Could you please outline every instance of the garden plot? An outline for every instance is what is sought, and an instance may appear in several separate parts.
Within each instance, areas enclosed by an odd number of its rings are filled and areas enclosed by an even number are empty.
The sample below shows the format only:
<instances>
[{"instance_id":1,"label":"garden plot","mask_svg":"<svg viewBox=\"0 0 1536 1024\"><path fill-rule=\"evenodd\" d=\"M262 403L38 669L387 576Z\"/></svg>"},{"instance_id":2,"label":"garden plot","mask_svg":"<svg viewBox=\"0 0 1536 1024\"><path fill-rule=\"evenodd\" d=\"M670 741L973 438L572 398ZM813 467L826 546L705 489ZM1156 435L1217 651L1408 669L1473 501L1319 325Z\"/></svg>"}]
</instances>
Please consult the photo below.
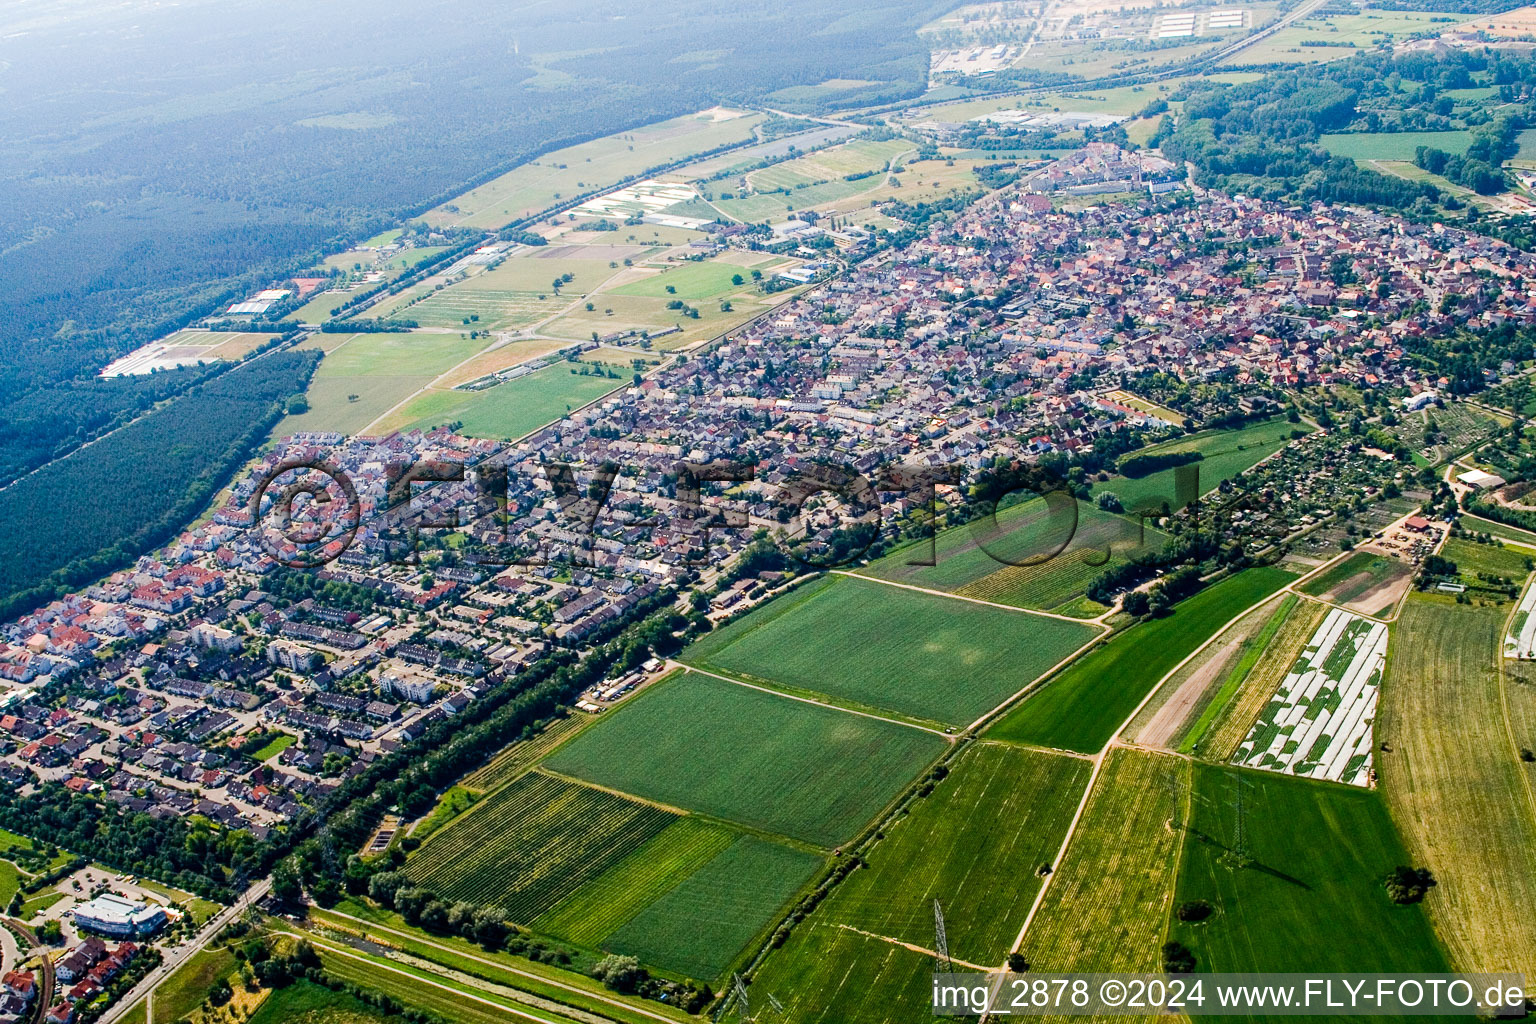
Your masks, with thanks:
<instances>
[{"instance_id":1,"label":"garden plot","mask_svg":"<svg viewBox=\"0 0 1536 1024\"><path fill-rule=\"evenodd\" d=\"M1531 614L1536 607L1536 586L1528 585L1520 601L1504 641L1504 657L1522 660L1536 660L1536 615Z\"/></svg>"},{"instance_id":2,"label":"garden plot","mask_svg":"<svg viewBox=\"0 0 1536 1024\"><path fill-rule=\"evenodd\" d=\"M1388 626L1335 609L1327 615L1234 755L1233 761L1250 767L1361 786L1369 785L1373 737L1372 730L1388 639Z\"/></svg>"}]
</instances>

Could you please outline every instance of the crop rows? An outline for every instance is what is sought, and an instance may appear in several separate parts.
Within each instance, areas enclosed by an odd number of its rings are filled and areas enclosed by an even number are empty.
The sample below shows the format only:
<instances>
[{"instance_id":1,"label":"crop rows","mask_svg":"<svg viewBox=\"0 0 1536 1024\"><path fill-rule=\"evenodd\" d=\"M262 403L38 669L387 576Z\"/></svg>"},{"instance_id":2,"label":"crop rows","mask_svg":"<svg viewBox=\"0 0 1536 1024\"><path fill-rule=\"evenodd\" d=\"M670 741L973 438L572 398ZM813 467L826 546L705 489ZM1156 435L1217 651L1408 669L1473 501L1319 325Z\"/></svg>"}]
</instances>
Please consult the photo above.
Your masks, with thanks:
<instances>
[{"instance_id":1,"label":"crop rows","mask_svg":"<svg viewBox=\"0 0 1536 1024\"><path fill-rule=\"evenodd\" d=\"M565 938L580 945L596 948L611 933L698 870L731 845L736 835L729 830L691 816L680 818L654 839L638 848L594 882L571 895L535 923L538 930Z\"/></svg>"},{"instance_id":2,"label":"crop rows","mask_svg":"<svg viewBox=\"0 0 1536 1024\"><path fill-rule=\"evenodd\" d=\"M414 881L446 899L500 907L515 921L528 923L587 882L600 876L632 849L646 842L676 820L676 815L650 805L541 774L527 774L431 838L407 864L404 872Z\"/></svg>"},{"instance_id":3,"label":"crop rows","mask_svg":"<svg viewBox=\"0 0 1536 1024\"><path fill-rule=\"evenodd\" d=\"M1387 626L1335 609L1328 614L1233 758L1236 762L1257 768L1360 785L1369 784L1374 720L1380 679L1385 662L1388 636Z\"/></svg>"}]
</instances>

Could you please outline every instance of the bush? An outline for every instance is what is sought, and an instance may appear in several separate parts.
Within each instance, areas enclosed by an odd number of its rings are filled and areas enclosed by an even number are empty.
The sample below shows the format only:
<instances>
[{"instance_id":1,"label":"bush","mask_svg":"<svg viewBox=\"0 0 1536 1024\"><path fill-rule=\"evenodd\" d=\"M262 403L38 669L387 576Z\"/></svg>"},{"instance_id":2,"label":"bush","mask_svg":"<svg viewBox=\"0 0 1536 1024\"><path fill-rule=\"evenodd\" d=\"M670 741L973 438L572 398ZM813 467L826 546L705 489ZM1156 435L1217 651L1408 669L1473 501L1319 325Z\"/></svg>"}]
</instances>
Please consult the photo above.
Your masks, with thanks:
<instances>
[{"instance_id":1,"label":"bush","mask_svg":"<svg viewBox=\"0 0 1536 1024\"><path fill-rule=\"evenodd\" d=\"M1421 902L1427 894L1428 890L1438 884L1428 868L1415 868L1399 865L1385 878L1383 883L1391 900L1398 905L1407 905Z\"/></svg>"},{"instance_id":2,"label":"bush","mask_svg":"<svg viewBox=\"0 0 1536 1024\"><path fill-rule=\"evenodd\" d=\"M649 976L635 957L614 954L603 957L591 970L592 976L614 991L625 993L634 992Z\"/></svg>"},{"instance_id":3,"label":"bush","mask_svg":"<svg viewBox=\"0 0 1536 1024\"><path fill-rule=\"evenodd\" d=\"M1210 917L1213 911L1211 904L1207 900L1197 899L1184 902L1176 910L1176 915L1180 921L1188 923L1195 923L1203 921Z\"/></svg>"},{"instance_id":4,"label":"bush","mask_svg":"<svg viewBox=\"0 0 1536 1024\"><path fill-rule=\"evenodd\" d=\"M1163 966L1164 972L1170 974L1192 973L1196 965L1196 959L1193 953L1181 943L1175 941L1171 941L1164 944L1162 948Z\"/></svg>"}]
</instances>

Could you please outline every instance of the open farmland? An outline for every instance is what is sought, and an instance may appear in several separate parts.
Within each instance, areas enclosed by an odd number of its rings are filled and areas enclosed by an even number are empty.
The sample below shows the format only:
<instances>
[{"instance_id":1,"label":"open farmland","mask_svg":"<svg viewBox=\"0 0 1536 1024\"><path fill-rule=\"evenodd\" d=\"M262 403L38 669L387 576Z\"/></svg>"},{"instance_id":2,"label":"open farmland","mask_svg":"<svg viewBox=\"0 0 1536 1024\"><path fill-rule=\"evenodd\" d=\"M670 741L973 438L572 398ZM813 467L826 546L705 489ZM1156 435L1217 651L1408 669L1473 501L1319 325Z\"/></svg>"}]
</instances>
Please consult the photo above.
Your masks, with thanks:
<instances>
[{"instance_id":1,"label":"open farmland","mask_svg":"<svg viewBox=\"0 0 1536 1024\"><path fill-rule=\"evenodd\" d=\"M552 721L535 735L525 740L516 740L472 773L464 777L460 784L465 788L481 795L496 789L516 778L561 743L594 721L590 716L572 713Z\"/></svg>"},{"instance_id":2,"label":"open farmland","mask_svg":"<svg viewBox=\"0 0 1536 1024\"><path fill-rule=\"evenodd\" d=\"M968 964L1001 964L1040 885L1037 869L1055 855L1088 776L1087 761L981 742L966 752L928 797L916 800L867 854L866 867L850 875L755 972L755 983L785 1003L790 1021L875 1024L926 1019L933 958L898 942L928 950L934 945L932 900L939 899L945 911L950 953Z\"/></svg>"},{"instance_id":3,"label":"open farmland","mask_svg":"<svg viewBox=\"0 0 1536 1024\"><path fill-rule=\"evenodd\" d=\"M1310 432L1306 425L1289 423L1283 416L1231 430L1210 430L1156 445L1134 452L1136 456L1199 452L1203 458L1192 464L1199 468L1199 491L1206 493L1216 488L1222 480L1235 477L1289 443L1293 432ZM1165 501L1176 505L1175 467L1134 478L1119 476L1092 484L1091 491L1094 496L1107 491L1114 493L1126 508L1153 507Z\"/></svg>"},{"instance_id":4,"label":"open farmland","mask_svg":"<svg viewBox=\"0 0 1536 1024\"><path fill-rule=\"evenodd\" d=\"M530 433L580 407L632 382L628 372L617 378L571 372L569 364L561 362L480 391L426 389L386 417L375 427L376 432L434 427L452 423L459 423L458 432L471 437L514 439Z\"/></svg>"},{"instance_id":5,"label":"open farmland","mask_svg":"<svg viewBox=\"0 0 1536 1024\"><path fill-rule=\"evenodd\" d=\"M759 994L772 993L786 1008L786 1019L796 1024L908 1024L931 1019L932 979L935 963L933 955L869 936L821 919L818 913L797 926L783 947L773 953L754 974L753 991Z\"/></svg>"},{"instance_id":6,"label":"open farmland","mask_svg":"<svg viewBox=\"0 0 1536 1024\"><path fill-rule=\"evenodd\" d=\"M752 128L763 120L762 115L706 110L553 151L470 190L427 213L423 219L433 226L496 228L542 210L560 200L615 185L625 177L725 145L752 139Z\"/></svg>"},{"instance_id":7,"label":"open farmland","mask_svg":"<svg viewBox=\"0 0 1536 1024\"><path fill-rule=\"evenodd\" d=\"M1413 572L1413 566L1409 563L1382 553L1362 550L1353 553L1325 571L1309 579L1297 589L1301 592L1368 615L1380 615L1390 611L1401 597Z\"/></svg>"},{"instance_id":8,"label":"open farmland","mask_svg":"<svg viewBox=\"0 0 1536 1024\"><path fill-rule=\"evenodd\" d=\"M904 786L943 751L947 741L933 733L803 702L688 672L654 685L621 709L564 745L545 762L550 769L645 797L829 847L846 840L895 798Z\"/></svg>"},{"instance_id":9,"label":"open farmland","mask_svg":"<svg viewBox=\"0 0 1536 1024\"><path fill-rule=\"evenodd\" d=\"M1098 635L1093 627L933 595L848 576L817 580L777 599L698 641L682 658L691 665L758 683L950 725L965 725L995 706Z\"/></svg>"},{"instance_id":10,"label":"open farmland","mask_svg":"<svg viewBox=\"0 0 1536 1024\"><path fill-rule=\"evenodd\" d=\"M1287 593L1250 611L1216 636L1209 645L1169 676L1129 727L1125 735L1139 745L1186 751L1181 741L1204 730L1247 675L1298 599Z\"/></svg>"},{"instance_id":11,"label":"open farmland","mask_svg":"<svg viewBox=\"0 0 1536 1024\"><path fill-rule=\"evenodd\" d=\"M1175 804L1175 793L1188 794L1189 763L1173 756L1125 748L1110 750L1062 862L1056 865L1044 899L1020 948L1035 971L1153 971L1159 967L1162 936L1174 885L1181 834L1169 825L1185 812Z\"/></svg>"},{"instance_id":12,"label":"open farmland","mask_svg":"<svg viewBox=\"0 0 1536 1024\"><path fill-rule=\"evenodd\" d=\"M582 887L533 923L538 930L596 949L610 934L732 845L737 836L731 829L686 815L621 860L599 878Z\"/></svg>"},{"instance_id":13,"label":"open farmland","mask_svg":"<svg viewBox=\"0 0 1536 1024\"><path fill-rule=\"evenodd\" d=\"M527 923L620 860L634 846L662 832L678 816L654 806L540 774L530 774L509 785L431 837L408 862L404 870L410 878L448 900L463 900L502 908L515 921Z\"/></svg>"},{"instance_id":14,"label":"open farmland","mask_svg":"<svg viewBox=\"0 0 1536 1024\"><path fill-rule=\"evenodd\" d=\"M457 364L469 358L488 344L489 340L466 339L456 334L402 332L396 333L340 335L336 346L328 348L307 389L308 411L287 416L273 432L278 435L302 431L333 431L359 434L377 418Z\"/></svg>"},{"instance_id":15,"label":"open farmland","mask_svg":"<svg viewBox=\"0 0 1536 1024\"><path fill-rule=\"evenodd\" d=\"M1530 660L1536 657L1536 615L1531 614L1536 608L1536 587L1528 582L1506 633L1504 643L1504 657L1523 660Z\"/></svg>"},{"instance_id":16,"label":"open farmland","mask_svg":"<svg viewBox=\"0 0 1536 1024\"><path fill-rule=\"evenodd\" d=\"M1329 612L1232 758L1239 765L1365 787L1371 780L1374 717L1388 642L1388 626L1334 609Z\"/></svg>"},{"instance_id":17,"label":"open farmland","mask_svg":"<svg viewBox=\"0 0 1536 1024\"><path fill-rule=\"evenodd\" d=\"M722 975L752 937L767 928L822 862L817 855L752 836L743 836L608 936L602 946L618 953L636 956L643 962L696 978L714 979Z\"/></svg>"},{"instance_id":18,"label":"open farmland","mask_svg":"<svg viewBox=\"0 0 1536 1024\"><path fill-rule=\"evenodd\" d=\"M1536 901L1536 809L1507 725L1499 664L1506 611L1498 607L1458 605L1436 596L1414 594L1407 600L1396 629L1414 641L1391 646L1376 730L1390 749L1378 758L1380 790L1414 865L1430 868L1439 883L1425 903L1456 970L1515 970L1529 967L1520 952L1536 949L1536 919L1528 910Z\"/></svg>"},{"instance_id":19,"label":"open farmland","mask_svg":"<svg viewBox=\"0 0 1536 1024\"><path fill-rule=\"evenodd\" d=\"M952 591L961 595L1024 608L1069 612L1079 606L1103 609L1081 600L1090 582L1109 568L1123 563L1128 554L1141 547L1159 546L1165 538L1155 529L1146 529L1144 537L1139 524L1102 510L1087 502L1075 502L1075 522L1072 508L1040 498L1032 498L968 523L940 532L935 538L912 541L875 561L860 572L897 582Z\"/></svg>"},{"instance_id":20,"label":"open farmland","mask_svg":"<svg viewBox=\"0 0 1536 1024\"><path fill-rule=\"evenodd\" d=\"M687 302L698 302L723 296L738 290L752 288L751 269L760 270L765 278L784 268L799 265L797 260L774 259L749 268L725 259L694 262L690 261L666 267L659 273L612 288L611 294L658 298L675 298ZM743 283L734 283L739 276Z\"/></svg>"},{"instance_id":21,"label":"open farmland","mask_svg":"<svg viewBox=\"0 0 1536 1024\"><path fill-rule=\"evenodd\" d=\"M1233 617L1288 583L1291 575L1270 567L1255 567L1217 583L1177 604L1170 616L1139 622L1079 658L989 730L990 738L1091 753L1099 751L1157 682Z\"/></svg>"},{"instance_id":22,"label":"open farmland","mask_svg":"<svg viewBox=\"0 0 1536 1024\"><path fill-rule=\"evenodd\" d=\"M1195 952L1200 970L1221 972L1296 971L1444 971L1448 968L1422 906L1396 906L1389 899L1381 880L1394 868L1409 861L1377 793L1325 784L1196 765L1190 816L1178 880L1176 906L1203 899L1213 907L1212 916L1198 923L1171 922L1171 936ZM1243 865L1230 854L1236 823L1236 786L1243 786L1243 814L1249 861Z\"/></svg>"},{"instance_id":23,"label":"open farmland","mask_svg":"<svg viewBox=\"0 0 1536 1024\"><path fill-rule=\"evenodd\" d=\"M1036 871L1054 857L1089 776L1090 763L1085 760L981 741L967 750L929 796L913 803L910 813L896 820L868 856L868 866L845 881L827 903L826 919L871 933L927 947L933 942L933 899L941 901L948 919L947 937L952 955L978 964L1001 964L1042 881Z\"/></svg>"}]
</instances>

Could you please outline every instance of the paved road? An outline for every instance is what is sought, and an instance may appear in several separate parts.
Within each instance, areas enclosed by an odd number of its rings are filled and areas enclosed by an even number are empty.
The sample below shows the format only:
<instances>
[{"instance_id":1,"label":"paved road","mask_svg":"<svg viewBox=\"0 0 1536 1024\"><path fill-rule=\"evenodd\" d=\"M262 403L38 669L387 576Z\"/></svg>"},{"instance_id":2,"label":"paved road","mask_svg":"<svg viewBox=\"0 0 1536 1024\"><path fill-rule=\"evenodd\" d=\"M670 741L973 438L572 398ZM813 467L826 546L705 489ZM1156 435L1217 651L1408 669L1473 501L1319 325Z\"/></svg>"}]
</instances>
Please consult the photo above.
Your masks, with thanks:
<instances>
[{"instance_id":1,"label":"paved road","mask_svg":"<svg viewBox=\"0 0 1536 1024\"><path fill-rule=\"evenodd\" d=\"M223 928L237 919L250 906L261 899L270 891L271 883L268 878L254 885L234 904L213 917L196 934L165 953L161 965L150 972L139 984L116 1003L99 1018L100 1024L114 1024L151 993L154 988L173 973L217 935Z\"/></svg>"}]
</instances>

